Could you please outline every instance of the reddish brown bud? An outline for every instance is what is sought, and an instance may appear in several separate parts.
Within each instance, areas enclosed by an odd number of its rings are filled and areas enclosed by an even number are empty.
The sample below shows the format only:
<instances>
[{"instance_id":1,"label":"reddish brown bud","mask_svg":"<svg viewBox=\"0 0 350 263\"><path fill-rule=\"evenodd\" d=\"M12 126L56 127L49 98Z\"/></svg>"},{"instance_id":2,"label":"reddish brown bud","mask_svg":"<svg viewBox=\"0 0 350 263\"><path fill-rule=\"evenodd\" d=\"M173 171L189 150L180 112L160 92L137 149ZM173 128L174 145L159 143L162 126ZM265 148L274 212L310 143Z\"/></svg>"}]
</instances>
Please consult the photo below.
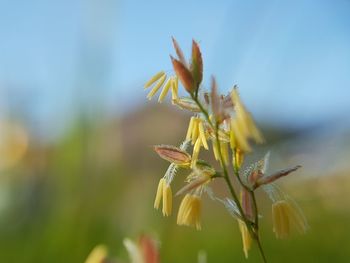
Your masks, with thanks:
<instances>
[{"instance_id":1,"label":"reddish brown bud","mask_svg":"<svg viewBox=\"0 0 350 263\"><path fill-rule=\"evenodd\" d=\"M221 103L220 98L218 94L218 90L216 81L214 77L212 77L211 84L211 103L213 115L215 116L216 121L221 122L222 118Z\"/></svg>"},{"instance_id":2,"label":"reddish brown bud","mask_svg":"<svg viewBox=\"0 0 350 263\"><path fill-rule=\"evenodd\" d=\"M249 218L248 219L252 220L254 217L252 205L253 203L251 194L245 189L242 189L241 196L242 209L243 209L245 216Z\"/></svg>"},{"instance_id":3,"label":"reddish brown bud","mask_svg":"<svg viewBox=\"0 0 350 263\"><path fill-rule=\"evenodd\" d=\"M190 164L191 160L191 156L186 152L176 147L167 145L161 145L159 146L154 146L154 149L159 156L164 159L168 161L176 164L182 166L187 166Z\"/></svg>"},{"instance_id":4,"label":"reddish brown bud","mask_svg":"<svg viewBox=\"0 0 350 263\"><path fill-rule=\"evenodd\" d=\"M279 171L273 174L268 176L264 176L258 179L255 184L254 188L256 188L259 186L273 182L278 179L291 173L295 171L301 167L300 165L295 166L295 167L282 170Z\"/></svg>"},{"instance_id":5,"label":"reddish brown bud","mask_svg":"<svg viewBox=\"0 0 350 263\"><path fill-rule=\"evenodd\" d=\"M174 70L175 70L176 74L180 80L185 89L190 93L194 92L195 90L195 88L193 78L191 73L186 67L183 63L176 59L171 56L171 58Z\"/></svg>"},{"instance_id":6,"label":"reddish brown bud","mask_svg":"<svg viewBox=\"0 0 350 263\"><path fill-rule=\"evenodd\" d=\"M186 61L183 53L175 38L173 36L172 39L173 45L179 60L187 69L187 63Z\"/></svg>"},{"instance_id":7,"label":"reddish brown bud","mask_svg":"<svg viewBox=\"0 0 350 263\"><path fill-rule=\"evenodd\" d=\"M192 74L196 88L198 88L203 78L203 64L201 52L199 47L197 43L193 40L192 43L192 51L191 70Z\"/></svg>"}]
</instances>

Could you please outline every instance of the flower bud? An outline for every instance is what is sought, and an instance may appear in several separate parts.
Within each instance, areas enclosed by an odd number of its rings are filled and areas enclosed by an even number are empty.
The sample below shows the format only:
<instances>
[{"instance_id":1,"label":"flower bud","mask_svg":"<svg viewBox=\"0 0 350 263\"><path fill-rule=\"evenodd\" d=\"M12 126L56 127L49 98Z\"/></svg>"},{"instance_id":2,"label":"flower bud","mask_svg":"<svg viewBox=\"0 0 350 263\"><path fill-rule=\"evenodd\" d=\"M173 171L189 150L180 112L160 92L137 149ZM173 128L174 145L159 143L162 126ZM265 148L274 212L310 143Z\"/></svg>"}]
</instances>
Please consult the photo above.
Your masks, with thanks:
<instances>
[{"instance_id":1,"label":"flower bud","mask_svg":"<svg viewBox=\"0 0 350 263\"><path fill-rule=\"evenodd\" d=\"M183 63L176 59L171 56L171 59L173 66L175 72L185 89L190 93L193 93L196 89L192 75L190 71L186 67Z\"/></svg>"},{"instance_id":2,"label":"flower bud","mask_svg":"<svg viewBox=\"0 0 350 263\"><path fill-rule=\"evenodd\" d=\"M154 146L154 149L159 156L164 159L170 162L180 166L187 166L190 164L191 160L191 156L186 152L174 146L165 145L162 145L158 146Z\"/></svg>"},{"instance_id":3,"label":"flower bud","mask_svg":"<svg viewBox=\"0 0 350 263\"><path fill-rule=\"evenodd\" d=\"M197 43L193 40L192 43L192 52L191 69L192 75L194 82L196 88L198 88L203 78L203 63L200 49Z\"/></svg>"}]
</instances>

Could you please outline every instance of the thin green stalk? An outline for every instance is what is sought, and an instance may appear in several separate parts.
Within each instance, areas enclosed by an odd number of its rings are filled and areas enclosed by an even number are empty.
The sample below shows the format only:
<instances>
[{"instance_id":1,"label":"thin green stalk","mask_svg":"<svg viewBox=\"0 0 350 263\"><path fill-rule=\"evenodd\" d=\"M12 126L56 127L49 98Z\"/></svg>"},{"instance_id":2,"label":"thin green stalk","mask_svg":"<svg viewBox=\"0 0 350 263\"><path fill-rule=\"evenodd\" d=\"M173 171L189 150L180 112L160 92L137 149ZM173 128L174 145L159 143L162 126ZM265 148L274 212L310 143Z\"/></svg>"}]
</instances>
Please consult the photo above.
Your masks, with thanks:
<instances>
[{"instance_id":1,"label":"thin green stalk","mask_svg":"<svg viewBox=\"0 0 350 263\"><path fill-rule=\"evenodd\" d=\"M242 187L246 189L249 193L252 199L254 212L254 231L252 234L253 237L256 241L258 245L259 251L261 255L264 262L267 262L266 259L260 240L259 235L259 220L257 203L254 190L249 187L244 183L240 177L239 170L237 164L234 164L234 173L235 175Z\"/></svg>"},{"instance_id":2,"label":"thin green stalk","mask_svg":"<svg viewBox=\"0 0 350 263\"><path fill-rule=\"evenodd\" d=\"M229 176L226 165L225 165L220 145L219 134L219 130L218 123L214 126L211 120L207 111L203 106L198 99L198 94L191 94L192 99L194 100L204 115L207 121L211 127L215 132L215 137L217 148L219 154L220 164L223 170L224 176L223 176L226 182L230 192L236 204L241 215L243 220L252 236L257 243L258 247L264 263L268 263L267 262L259 237L258 216L258 212L256 200L254 191L244 184L239 176L239 172L238 167L234 166L234 172L241 186L247 190L251 194L253 202L254 210L255 217L254 222L251 222L246 216L242 208Z\"/></svg>"},{"instance_id":3,"label":"thin green stalk","mask_svg":"<svg viewBox=\"0 0 350 263\"><path fill-rule=\"evenodd\" d=\"M257 235L253 238L256 240L259 250L260 253L264 263L267 263L267 260L263 249L261 244L260 239L258 235L258 233L255 234Z\"/></svg>"},{"instance_id":4,"label":"thin green stalk","mask_svg":"<svg viewBox=\"0 0 350 263\"><path fill-rule=\"evenodd\" d=\"M219 155L220 163L223 169L224 177L225 180L228 186L230 192L236 204L244 222L247 226L250 232L253 234L253 231L251 223L247 218L244 213L236 193L234 189L228 173L227 168L224 162L222 152L221 150L219 137L218 130L218 125L214 126L211 120L207 111L203 106L198 99L198 97L191 94L192 99L196 102L201 111L205 116L207 121L211 127L212 127L215 132L215 138L218 150Z\"/></svg>"}]
</instances>

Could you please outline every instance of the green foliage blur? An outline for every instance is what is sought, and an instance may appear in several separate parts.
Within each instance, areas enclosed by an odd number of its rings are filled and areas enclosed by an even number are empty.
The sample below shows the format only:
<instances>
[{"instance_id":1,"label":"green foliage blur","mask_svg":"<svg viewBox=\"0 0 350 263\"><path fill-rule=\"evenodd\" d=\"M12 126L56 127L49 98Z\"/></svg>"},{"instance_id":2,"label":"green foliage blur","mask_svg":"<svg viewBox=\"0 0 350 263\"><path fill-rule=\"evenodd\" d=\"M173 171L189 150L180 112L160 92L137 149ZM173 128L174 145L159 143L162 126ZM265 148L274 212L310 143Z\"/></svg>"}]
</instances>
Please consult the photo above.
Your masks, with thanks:
<instances>
[{"instance_id":1,"label":"green foliage blur","mask_svg":"<svg viewBox=\"0 0 350 263\"><path fill-rule=\"evenodd\" d=\"M159 159L152 151L151 145L161 143L178 144L185 131L188 118L163 106L161 111L152 105L119 119L104 121L78 119L60 139L46 144L29 136L27 149L21 158L10 167L2 168L0 184L0 262L83 262L94 246L98 244L105 244L109 247L111 255L128 262L127 255L122 243L125 237L135 238L141 234L149 234L159 240L162 262L197 262L198 251L205 251L208 262L260 262L258 251L254 246L247 261L244 259L239 231L237 222L227 213L222 205L204 197L202 222L202 231L176 225L176 213L181 197L175 197L174 215L168 218L163 218L160 212L153 209L153 201L158 181L167 168L167 163ZM269 262L347 262L350 256L350 252L347 248L350 243L348 192L350 185L350 181L346 174L333 174L311 177L301 171L298 176L298 180L284 180L282 186L300 205L309 221L310 229L305 236L293 235L289 240L276 240L272 232L270 209L270 203L263 193L259 193L259 203L262 207L262 218L261 222L262 240ZM224 196L225 192L218 181L213 185L219 196ZM179 173L174 188L178 189L183 182L183 174ZM172 117L166 117L169 113Z\"/></svg>"}]
</instances>

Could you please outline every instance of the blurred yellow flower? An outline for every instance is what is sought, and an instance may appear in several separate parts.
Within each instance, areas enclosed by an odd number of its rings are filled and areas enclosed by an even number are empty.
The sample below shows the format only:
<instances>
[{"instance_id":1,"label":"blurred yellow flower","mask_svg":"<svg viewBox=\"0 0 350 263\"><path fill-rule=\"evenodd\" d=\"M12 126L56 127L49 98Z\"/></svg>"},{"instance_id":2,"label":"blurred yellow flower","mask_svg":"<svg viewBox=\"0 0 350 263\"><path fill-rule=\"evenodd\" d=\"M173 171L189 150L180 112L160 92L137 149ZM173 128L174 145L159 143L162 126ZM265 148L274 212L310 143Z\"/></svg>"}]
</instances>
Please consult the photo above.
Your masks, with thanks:
<instances>
[{"instance_id":1,"label":"blurred yellow flower","mask_svg":"<svg viewBox=\"0 0 350 263\"><path fill-rule=\"evenodd\" d=\"M108 253L107 247L104 245L97 245L91 252L88 257L85 261L85 263L101 263L106 262L107 257Z\"/></svg>"},{"instance_id":2,"label":"blurred yellow flower","mask_svg":"<svg viewBox=\"0 0 350 263\"><path fill-rule=\"evenodd\" d=\"M160 203L163 199L163 203L162 212L164 216L168 216L171 215L172 209L172 193L170 185L168 185L165 178L161 178L158 185L156 196L154 203L154 207L155 209L159 209Z\"/></svg>"},{"instance_id":3,"label":"blurred yellow flower","mask_svg":"<svg viewBox=\"0 0 350 263\"><path fill-rule=\"evenodd\" d=\"M248 251L250 250L252 243L252 239L250 234L245 223L243 221L239 220L238 219L239 228L241 233L243 245L243 251L245 255L246 258L248 258Z\"/></svg>"},{"instance_id":4,"label":"blurred yellow flower","mask_svg":"<svg viewBox=\"0 0 350 263\"><path fill-rule=\"evenodd\" d=\"M195 226L197 230L201 229L200 217L201 213L201 200L199 196L198 195L190 194L186 194L181 203L179 209L177 219L177 225Z\"/></svg>"},{"instance_id":5,"label":"blurred yellow flower","mask_svg":"<svg viewBox=\"0 0 350 263\"><path fill-rule=\"evenodd\" d=\"M273 230L277 238L287 238L290 234L291 228L294 227L301 234L305 233L308 227L306 220L299 208L290 200L282 200L275 202L272 207Z\"/></svg>"}]
</instances>

